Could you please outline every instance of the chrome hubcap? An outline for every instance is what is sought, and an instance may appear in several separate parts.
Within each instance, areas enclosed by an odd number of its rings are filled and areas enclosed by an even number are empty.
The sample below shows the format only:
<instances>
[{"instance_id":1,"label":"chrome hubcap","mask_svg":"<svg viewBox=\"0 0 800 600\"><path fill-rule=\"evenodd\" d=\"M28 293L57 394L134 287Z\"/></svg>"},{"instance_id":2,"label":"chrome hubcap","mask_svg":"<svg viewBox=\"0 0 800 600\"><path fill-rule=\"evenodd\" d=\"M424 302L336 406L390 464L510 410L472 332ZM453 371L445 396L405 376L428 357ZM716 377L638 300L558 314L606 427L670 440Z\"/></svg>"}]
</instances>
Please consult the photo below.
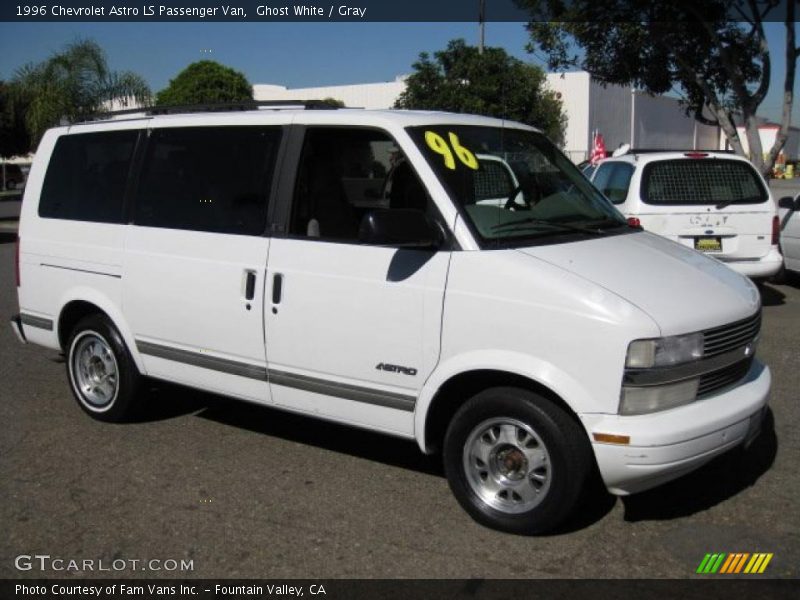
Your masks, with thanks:
<instances>
[{"instance_id":1,"label":"chrome hubcap","mask_svg":"<svg viewBox=\"0 0 800 600\"><path fill-rule=\"evenodd\" d=\"M118 366L112 350L104 339L93 332L85 332L73 342L72 362L71 366L75 385L81 396L91 407L100 408L112 402L116 396L118 385Z\"/></svg>"},{"instance_id":2,"label":"chrome hubcap","mask_svg":"<svg viewBox=\"0 0 800 600\"><path fill-rule=\"evenodd\" d=\"M484 421L474 428L468 437L463 451L463 464L469 485L476 494L492 508L508 513L526 512L541 503L549 490L551 479L550 457L541 437L527 424L511 418L495 418Z\"/></svg>"}]
</instances>

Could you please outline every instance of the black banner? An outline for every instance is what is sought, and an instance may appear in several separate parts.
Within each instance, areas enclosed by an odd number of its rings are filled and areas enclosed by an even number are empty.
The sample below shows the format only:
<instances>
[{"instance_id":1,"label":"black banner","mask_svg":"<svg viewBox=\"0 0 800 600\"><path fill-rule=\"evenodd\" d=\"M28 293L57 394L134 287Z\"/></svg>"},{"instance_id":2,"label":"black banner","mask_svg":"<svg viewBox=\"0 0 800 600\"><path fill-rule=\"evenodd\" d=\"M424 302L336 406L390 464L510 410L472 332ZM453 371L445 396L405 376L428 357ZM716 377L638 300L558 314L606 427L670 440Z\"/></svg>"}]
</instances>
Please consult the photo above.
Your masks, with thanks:
<instances>
[{"instance_id":1,"label":"black banner","mask_svg":"<svg viewBox=\"0 0 800 600\"><path fill-rule=\"evenodd\" d=\"M94 580L74 578L66 580L0 580L0 596L3 600L48 598L66 600L137 598L147 600L177 599L214 600L223 598L292 600L296 598L328 600L414 600L419 599L522 600L533 599L594 600L603 599L628 600L680 598L684 600L707 600L711 598L724 598L728 600L779 599L796 597L796 582L787 580L752 579L716 577L712 579L680 580L365 580L125 580L100 579Z\"/></svg>"},{"instance_id":2,"label":"black banner","mask_svg":"<svg viewBox=\"0 0 800 600\"><path fill-rule=\"evenodd\" d=\"M196 2L189 0L146 0L139 2L128 0L107 1L103 0L58 0L50 2L25 4L16 2L2 2L0 21L169 21L275 22L304 21L308 22L409 21L477 21L479 14L479 0L407 0L400 2L381 0L228 0L209 0ZM527 13L516 6L513 0L487 0L485 19L491 21L527 21Z\"/></svg>"},{"instance_id":3,"label":"black banner","mask_svg":"<svg viewBox=\"0 0 800 600\"><path fill-rule=\"evenodd\" d=\"M671 19L673 13L661 11L651 0L615 0L612 10L598 12L582 2L588 0L569 0L529 2L521 0L444 0L404 0L400 2L385 0L226 0L110 0L54 0L31 2L5 0L0 5L0 21L21 22L98 22L177 22L181 21L212 22L478 22L483 4L483 21L512 22L563 20L578 21L604 19L603 15L614 21L639 21L643 19ZM690 0L693 7L689 14L696 14L698 19L715 14L731 20L744 20L750 8L744 0ZM786 2L795 0L770 0L775 6L763 16L763 21L782 21L786 13ZM688 0L676 0L679 4Z\"/></svg>"}]
</instances>

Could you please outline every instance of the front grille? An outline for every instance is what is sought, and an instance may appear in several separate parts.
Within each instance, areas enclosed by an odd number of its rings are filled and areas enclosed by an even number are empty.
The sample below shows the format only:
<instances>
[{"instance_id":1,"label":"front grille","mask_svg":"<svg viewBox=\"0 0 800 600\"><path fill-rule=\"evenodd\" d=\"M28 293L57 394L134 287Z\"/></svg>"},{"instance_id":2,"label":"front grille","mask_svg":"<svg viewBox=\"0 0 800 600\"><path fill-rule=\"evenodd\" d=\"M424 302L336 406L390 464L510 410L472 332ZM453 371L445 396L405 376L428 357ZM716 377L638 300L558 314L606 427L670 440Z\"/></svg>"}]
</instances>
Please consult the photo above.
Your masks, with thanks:
<instances>
[{"instance_id":1,"label":"front grille","mask_svg":"<svg viewBox=\"0 0 800 600\"><path fill-rule=\"evenodd\" d=\"M761 310L749 318L733 323L703 331L704 337L704 358L715 356L745 346L753 341L759 335L761 324Z\"/></svg>"},{"instance_id":2,"label":"front grille","mask_svg":"<svg viewBox=\"0 0 800 600\"><path fill-rule=\"evenodd\" d=\"M736 384L746 375L750 368L753 360L752 355L750 357L724 368L705 374L700 378L697 397L699 399L706 397L723 388Z\"/></svg>"}]
</instances>

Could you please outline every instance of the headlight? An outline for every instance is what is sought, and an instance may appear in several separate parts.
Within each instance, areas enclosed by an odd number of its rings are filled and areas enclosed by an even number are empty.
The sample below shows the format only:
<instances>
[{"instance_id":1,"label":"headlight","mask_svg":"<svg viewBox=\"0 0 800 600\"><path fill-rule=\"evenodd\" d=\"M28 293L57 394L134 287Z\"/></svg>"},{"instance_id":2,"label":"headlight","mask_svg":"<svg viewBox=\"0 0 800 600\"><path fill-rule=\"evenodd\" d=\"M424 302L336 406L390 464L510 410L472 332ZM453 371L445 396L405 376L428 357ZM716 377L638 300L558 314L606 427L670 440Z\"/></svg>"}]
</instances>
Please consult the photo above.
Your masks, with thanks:
<instances>
[{"instance_id":1,"label":"headlight","mask_svg":"<svg viewBox=\"0 0 800 600\"><path fill-rule=\"evenodd\" d=\"M703 352L704 338L702 332L684 335L642 340L636 340L630 343L625 364L627 368L647 368L671 366L702 358Z\"/></svg>"},{"instance_id":2,"label":"headlight","mask_svg":"<svg viewBox=\"0 0 800 600\"><path fill-rule=\"evenodd\" d=\"M671 384L642 387L633 387L623 386L621 394L619 409L620 415L636 415L650 413L676 407L693 402L696 398L699 382L698 378Z\"/></svg>"}]
</instances>

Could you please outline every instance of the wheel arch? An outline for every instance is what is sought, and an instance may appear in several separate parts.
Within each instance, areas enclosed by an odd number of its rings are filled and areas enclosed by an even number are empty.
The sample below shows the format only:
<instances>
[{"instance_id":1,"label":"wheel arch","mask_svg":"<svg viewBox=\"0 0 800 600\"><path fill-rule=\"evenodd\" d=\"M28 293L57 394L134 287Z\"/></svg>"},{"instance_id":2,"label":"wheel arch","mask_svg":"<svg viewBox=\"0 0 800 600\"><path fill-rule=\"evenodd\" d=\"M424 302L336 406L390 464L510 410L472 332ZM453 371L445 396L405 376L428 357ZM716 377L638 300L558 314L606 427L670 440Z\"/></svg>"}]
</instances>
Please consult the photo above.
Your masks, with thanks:
<instances>
[{"instance_id":1,"label":"wheel arch","mask_svg":"<svg viewBox=\"0 0 800 600\"><path fill-rule=\"evenodd\" d=\"M494 353L494 360L486 360L476 356L469 359L463 358L450 368L439 368L429 379L422 391L415 413L415 438L421 450L427 454L441 449L441 445L448 423L460 406L475 394L492 387L511 386L529 390L544 397L560 408L581 426L581 430L586 430L579 416L582 408L590 406L591 398L587 390L567 375L557 370L552 365L507 352L504 357Z\"/></svg>"},{"instance_id":2,"label":"wheel arch","mask_svg":"<svg viewBox=\"0 0 800 600\"><path fill-rule=\"evenodd\" d=\"M77 323L86 316L93 314L100 314L108 318L120 334L134 362L141 373L145 372L141 359L135 345L135 341L128 325L121 312L109 298L92 289L74 290L63 298L56 325L58 341L62 351L66 351L66 346L70 335Z\"/></svg>"}]
</instances>

